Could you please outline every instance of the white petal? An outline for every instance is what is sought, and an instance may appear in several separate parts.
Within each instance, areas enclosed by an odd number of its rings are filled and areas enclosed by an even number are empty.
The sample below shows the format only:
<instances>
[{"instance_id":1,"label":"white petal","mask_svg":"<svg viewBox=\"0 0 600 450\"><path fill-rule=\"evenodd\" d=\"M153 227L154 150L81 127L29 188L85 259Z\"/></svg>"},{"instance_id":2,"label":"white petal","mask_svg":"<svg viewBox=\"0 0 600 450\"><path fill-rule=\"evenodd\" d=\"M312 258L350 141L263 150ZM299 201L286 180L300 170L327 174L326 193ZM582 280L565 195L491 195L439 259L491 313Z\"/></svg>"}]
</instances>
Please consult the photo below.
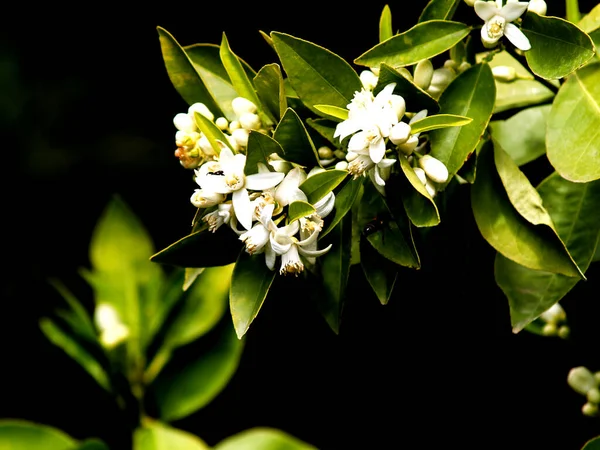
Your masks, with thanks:
<instances>
[{"instance_id":1,"label":"white petal","mask_svg":"<svg viewBox=\"0 0 600 450\"><path fill-rule=\"evenodd\" d=\"M350 135L361 129L361 122L359 121L349 119L339 123L336 127L334 134L334 138L338 136L340 141L341 141Z\"/></svg>"},{"instance_id":2,"label":"white petal","mask_svg":"<svg viewBox=\"0 0 600 450\"><path fill-rule=\"evenodd\" d=\"M270 172L266 173L258 173L246 176L246 183L245 185L247 189L256 190L262 190L271 188L275 186L281 182L284 178L286 174L279 172Z\"/></svg>"},{"instance_id":3,"label":"white petal","mask_svg":"<svg viewBox=\"0 0 600 450\"><path fill-rule=\"evenodd\" d=\"M252 227L252 222L253 210L252 203L249 198L248 191L244 188L243 188L233 192L232 197L233 208L238 221L246 230L250 230Z\"/></svg>"},{"instance_id":4,"label":"white petal","mask_svg":"<svg viewBox=\"0 0 600 450\"><path fill-rule=\"evenodd\" d=\"M315 250L313 251L304 249L301 247L298 248L298 251L303 255L313 257L317 257L322 255L326 253L331 249L332 245L333 244L329 244L328 246L320 250Z\"/></svg>"},{"instance_id":5,"label":"white petal","mask_svg":"<svg viewBox=\"0 0 600 450\"><path fill-rule=\"evenodd\" d=\"M476 1L474 5L474 9L476 13L482 20L487 21L495 15L499 14L500 10L494 2L488 1Z\"/></svg>"},{"instance_id":6,"label":"white petal","mask_svg":"<svg viewBox=\"0 0 600 450\"><path fill-rule=\"evenodd\" d=\"M374 167L373 172L374 181L380 186L385 186L385 182L381 176L379 171L379 167L377 166Z\"/></svg>"},{"instance_id":7,"label":"white petal","mask_svg":"<svg viewBox=\"0 0 600 450\"><path fill-rule=\"evenodd\" d=\"M265 248L265 262L267 266L270 270L274 270L275 262L276 258L276 254L268 243Z\"/></svg>"},{"instance_id":8,"label":"white petal","mask_svg":"<svg viewBox=\"0 0 600 450\"><path fill-rule=\"evenodd\" d=\"M530 50L531 46L529 40L521 30L515 25L511 23L507 23L505 26L504 34L512 44L519 49L523 51Z\"/></svg>"},{"instance_id":9,"label":"white petal","mask_svg":"<svg viewBox=\"0 0 600 450\"><path fill-rule=\"evenodd\" d=\"M294 221L288 225L281 228L279 230L281 233L285 233L287 236L291 237L297 234L299 229L299 223L298 221Z\"/></svg>"},{"instance_id":10,"label":"white petal","mask_svg":"<svg viewBox=\"0 0 600 450\"><path fill-rule=\"evenodd\" d=\"M356 152L364 149L369 146L369 141L367 138L367 132L361 131L353 135L350 139L348 143L348 151Z\"/></svg>"},{"instance_id":11,"label":"white petal","mask_svg":"<svg viewBox=\"0 0 600 450\"><path fill-rule=\"evenodd\" d=\"M335 205L335 195L333 191L332 191L320 200L313 205L314 206L319 217L323 218L330 214L333 209Z\"/></svg>"},{"instance_id":12,"label":"white petal","mask_svg":"<svg viewBox=\"0 0 600 450\"><path fill-rule=\"evenodd\" d=\"M423 109L418 112L410 119L409 124L411 124L428 116L428 111L427 109Z\"/></svg>"},{"instance_id":13,"label":"white petal","mask_svg":"<svg viewBox=\"0 0 600 450\"><path fill-rule=\"evenodd\" d=\"M294 201L298 200L307 201L306 195L298 187L307 177L305 172L300 168L295 168L290 170L278 186L275 192L274 197L281 206L285 206Z\"/></svg>"},{"instance_id":14,"label":"white petal","mask_svg":"<svg viewBox=\"0 0 600 450\"><path fill-rule=\"evenodd\" d=\"M481 29L481 37L483 45L487 48L491 48L495 46L498 42L501 36L500 34L497 38L490 38L487 28L487 22ZM506 29L510 24L506 24L505 27L505 31L506 33Z\"/></svg>"},{"instance_id":15,"label":"white petal","mask_svg":"<svg viewBox=\"0 0 600 450\"><path fill-rule=\"evenodd\" d=\"M276 233L271 233L270 238L270 244L271 248L275 254L280 255L285 253L288 252L292 245L293 245L291 241L282 243L278 242L277 238L278 236L276 235L280 232Z\"/></svg>"},{"instance_id":16,"label":"white petal","mask_svg":"<svg viewBox=\"0 0 600 450\"><path fill-rule=\"evenodd\" d=\"M376 180L375 177L376 175L375 170L372 170L368 172L369 177L372 181L373 185L381 195L385 197L386 196L385 187L386 186L379 185Z\"/></svg>"},{"instance_id":17,"label":"white petal","mask_svg":"<svg viewBox=\"0 0 600 450\"><path fill-rule=\"evenodd\" d=\"M225 177L221 175L213 175L209 174L204 177L198 182L201 186L203 190L223 194L227 194L232 192L231 188L226 184Z\"/></svg>"},{"instance_id":18,"label":"white petal","mask_svg":"<svg viewBox=\"0 0 600 450\"><path fill-rule=\"evenodd\" d=\"M529 2L509 2L501 9L500 14L505 18L507 22L511 22L515 20L521 16L527 9Z\"/></svg>"},{"instance_id":19,"label":"white petal","mask_svg":"<svg viewBox=\"0 0 600 450\"><path fill-rule=\"evenodd\" d=\"M311 247L311 244L315 243L318 237L319 233L319 231L313 231L307 238L298 242L297 245L301 247L307 246Z\"/></svg>"},{"instance_id":20,"label":"white petal","mask_svg":"<svg viewBox=\"0 0 600 450\"><path fill-rule=\"evenodd\" d=\"M224 168L226 164L227 165L232 163L234 156L234 154L229 147L225 147L220 151L219 158L219 162L222 164L220 165Z\"/></svg>"},{"instance_id":21,"label":"white petal","mask_svg":"<svg viewBox=\"0 0 600 450\"><path fill-rule=\"evenodd\" d=\"M384 158L386 148L384 139L378 138L371 142L369 149L369 155L372 161L376 164L380 162Z\"/></svg>"},{"instance_id":22,"label":"white petal","mask_svg":"<svg viewBox=\"0 0 600 450\"><path fill-rule=\"evenodd\" d=\"M385 169L390 167L398 160L389 158L384 158L377 164L380 169Z\"/></svg>"}]
</instances>

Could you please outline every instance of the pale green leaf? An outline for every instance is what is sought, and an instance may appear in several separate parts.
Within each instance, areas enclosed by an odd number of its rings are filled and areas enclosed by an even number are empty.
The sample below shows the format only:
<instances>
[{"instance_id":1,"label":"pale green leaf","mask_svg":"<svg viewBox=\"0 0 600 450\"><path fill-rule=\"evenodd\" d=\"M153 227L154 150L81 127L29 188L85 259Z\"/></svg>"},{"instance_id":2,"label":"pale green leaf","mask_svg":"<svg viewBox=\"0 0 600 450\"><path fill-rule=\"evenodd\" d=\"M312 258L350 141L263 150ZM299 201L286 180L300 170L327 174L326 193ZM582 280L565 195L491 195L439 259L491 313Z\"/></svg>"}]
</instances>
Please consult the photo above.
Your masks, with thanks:
<instances>
[{"instance_id":1,"label":"pale green leaf","mask_svg":"<svg viewBox=\"0 0 600 450\"><path fill-rule=\"evenodd\" d=\"M277 121L283 116L287 108L287 101L285 93L285 86L283 77L280 66L274 63L266 65L259 70L258 74L254 77L253 82L258 96L265 107L270 111L270 115Z\"/></svg>"},{"instance_id":2,"label":"pale green leaf","mask_svg":"<svg viewBox=\"0 0 600 450\"><path fill-rule=\"evenodd\" d=\"M600 4L595 5L591 11L582 17L578 23L578 27L582 29L584 32L589 33L596 30L600 27Z\"/></svg>"},{"instance_id":3,"label":"pale green leaf","mask_svg":"<svg viewBox=\"0 0 600 450\"><path fill-rule=\"evenodd\" d=\"M141 427L135 429L133 435L133 450L209 450L211 447L206 444L202 439L188 432L170 426L155 420L146 420Z\"/></svg>"},{"instance_id":4,"label":"pale green leaf","mask_svg":"<svg viewBox=\"0 0 600 450\"><path fill-rule=\"evenodd\" d=\"M441 128L464 126L472 122L472 118L453 114L438 114L436 115L431 115L415 121L410 124L411 128L411 133L414 134L428 131Z\"/></svg>"},{"instance_id":5,"label":"pale green leaf","mask_svg":"<svg viewBox=\"0 0 600 450\"><path fill-rule=\"evenodd\" d=\"M390 192L399 192L407 215L413 224L418 227L426 227L435 226L440 223L440 215L436 204L404 155L399 155L399 160L403 175L398 176L398 185L394 186L391 179L386 186Z\"/></svg>"},{"instance_id":6,"label":"pale green leaf","mask_svg":"<svg viewBox=\"0 0 600 450\"><path fill-rule=\"evenodd\" d=\"M423 22L431 20L452 20L454 14L458 6L462 0L430 0L421 13L418 21Z\"/></svg>"},{"instance_id":7,"label":"pale green leaf","mask_svg":"<svg viewBox=\"0 0 600 450\"><path fill-rule=\"evenodd\" d=\"M313 205L334 189L348 176L348 172L345 170L331 169L317 173L307 178L300 184L299 188L306 194L309 203Z\"/></svg>"},{"instance_id":8,"label":"pale green leaf","mask_svg":"<svg viewBox=\"0 0 600 450\"><path fill-rule=\"evenodd\" d=\"M230 148L233 151L232 145L231 144L221 129L219 129L213 121L196 111L194 114L194 120L198 128L201 132L208 140L216 154L219 155L222 148L226 146Z\"/></svg>"},{"instance_id":9,"label":"pale green leaf","mask_svg":"<svg viewBox=\"0 0 600 450\"><path fill-rule=\"evenodd\" d=\"M228 437L217 443L212 450L317 450L317 448L281 430L265 427L255 427L243 431Z\"/></svg>"},{"instance_id":10,"label":"pale green leaf","mask_svg":"<svg viewBox=\"0 0 600 450\"><path fill-rule=\"evenodd\" d=\"M58 428L25 420L15 419L0 419L0 448L4 450L76 450L78 442L73 438Z\"/></svg>"},{"instance_id":11,"label":"pale green leaf","mask_svg":"<svg viewBox=\"0 0 600 450\"><path fill-rule=\"evenodd\" d=\"M335 119L344 120L348 119L348 109L334 106L330 105L314 105L314 108L325 115Z\"/></svg>"},{"instance_id":12,"label":"pale green leaf","mask_svg":"<svg viewBox=\"0 0 600 450\"><path fill-rule=\"evenodd\" d=\"M392 27L392 16L390 6L385 4L380 15L379 24L379 41L382 42L388 39L394 35Z\"/></svg>"},{"instance_id":13,"label":"pale green leaf","mask_svg":"<svg viewBox=\"0 0 600 450\"><path fill-rule=\"evenodd\" d=\"M314 214L316 211L314 207L310 204L306 202L302 201L294 201L288 205L288 223L290 223L301 218Z\"/></svg>"}]
</instances>

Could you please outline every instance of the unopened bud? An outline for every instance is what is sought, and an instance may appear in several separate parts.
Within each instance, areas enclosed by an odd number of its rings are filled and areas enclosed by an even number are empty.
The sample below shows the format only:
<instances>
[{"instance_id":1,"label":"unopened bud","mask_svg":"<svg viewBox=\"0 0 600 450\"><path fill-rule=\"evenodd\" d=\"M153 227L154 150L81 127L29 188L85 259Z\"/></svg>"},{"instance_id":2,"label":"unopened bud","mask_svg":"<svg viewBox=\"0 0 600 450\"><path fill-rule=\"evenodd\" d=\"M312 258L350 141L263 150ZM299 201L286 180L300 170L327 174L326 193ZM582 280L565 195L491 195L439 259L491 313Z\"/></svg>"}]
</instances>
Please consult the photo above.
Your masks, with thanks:
<instances>
[{"instance_id":1,"label":"unopened bud","mask_svg":"<svg viewBox=\"0 0 600 450\"><path fill-rule=\"evenodd\" d=\"M545 1L543 0L531 0L528 5L527 10L541 15L546 15L547 9L547 5Z\"/></svg>"},{"instance_id":2,"label":"unopened bud","mask_svg":"<svg viewBox=\"0 0 600 450\"><path fill-rule=\"evenodd\" d=\"M406 104L405 100L402 96L398 95L393 95L392 94L391 99L392 108L396 114L398 120L402 119L402 118L406 112Z\"/></svg>"},{"instance_id":3,"label":"unopened bud","mask_svg":"<svg viewBox=\"0 0 600 450\"><path fill-rule=\"evenodd\" d=\"M465 61L463 61L459 66L457 70L460 74L471 67L471 65L469 62Z\"/></svg>"},{"instance_id":4,"label":"unopened bud","mask_svg":"<svg viewBox=\"0 0 600 450\"><path fill-rule=\"evenodd\" d=\"M468 6L473 7L476 0L464 0L464 1Z\"/></svg>"},{"instance_id":5,"label":"unopened bud","mask_svg":"<svg viewBox=\"0 0 600 450\"><path fill-rule=\"evenodd\" d=\"M327 146L323 146L318 149L318 152L319 158L324 159L329 159L333 157L334 155L333 151L328 147Z\"/></svg>"},{"instance_id":6,"label":"unopened bud","mask_svg":"<svg viewBox=\"0 0 600 450\"><path fill-rule=\"evenodd\" d=\"M443 67L450 70L455 71L457 71L459 66L459 63L456 61L452 59L448 59L444 61Z\"/></svg>"},{"instance_id":7,"label":"unopened bud","mask_svg":"<svg viewBox=\"0 0 600 450\"><path fill-rule=\"evenodd\" d=\"M590 372L588 368L584 366L578 366L570 370L568 374L567 381L570 387L577 392L582 395L586 395L590 389L595 388L597 384L594 375Z\"/></svg>"},{"instance_id":8,"label":"unopened bud","mask_svg":"<svg viewBox=\"0 0 600 450\"><path fill-rule=\"evenodd\" d=\"M418 136L412 135L411 135L406 142L397 145L397 148L401 151L406 155L408 156L412 154L415 148L417 147L419 140Z\"/></svg>"},{"instance_id":9,"label":"unopened bud","mask_svg":"<svg viewBox=\"0 0 600 450\"><path fill-rule=\"evenodd\" d=\"M379 67L371 67L370 69L373 74L378 77L380 72L380 71Z\"/></svg>"},{"instance_id":10,"label":"unopened bud","mask_svg":"<svg viewBox=\"0 0 600 450\"><path fill-rule=\"evenodd\" d=\"M449 174L447 168L444 163L428 154L420 158L418 161L419 166L424 170L426 174L433 182L438 183L445 183L448 179Z\"/></svg>"},{"instance_id":11,"label":"unopened bud","mask_svg":"<svg viewBox=\"0 0 600 450\"><path fill-rule=\"evenodd\" d=\"M185 113L179 113L174 117L173 122L175 126L178 130L190 133L198 130L194 121L190 115Z\"/></svg>"},{"instance_id":12,"label":"unopened bud","mask_svg":"<svg viewBox=\"0 0 600 450\"><path fill-rule=\"evenodd\" d=\"M411 127L408 123L400 121L392 127L390 133L389 138L392 143L396 145L403 144L410 138L411 134Z\"/></svg>"},{"instance_id":13,"label":"unopened bud","mask_svg":"<svg viewBox=\"0 0 600 450\"><path fill-rule=\"evenodd\" d=\"M598 414L598 405L593 403L588 402L583 405L582 409L582 413L586 416L591 417L596 417Z\"/></svg>"},{"instance_id":14,"label":"unopened bud","mask_svg":"<svg viewBox=\"0 0 600 450\"><path fill-rule=\"evenodd\" d=\"M436 187L433 184L429 178L427 178L425 185L427 191L432 198L436 195L437 191Z\"/></svg>"},{"instance_id":15,"label":"unopened bud","mask_svg":"<svg viewBox=\"0 0 600 450\"><path fill-rule=\"evenodd\" d=\"M340 161L336 163L335 168L335 169L340 170L347 170L348 168L348 162L346 161Z\"/></svg>"},{"instance_id":16,"label":"unopened bud","mask_svg":"<svg viewBox=\"0 0 600 450\"><path fill-rule=\"evenodd\" d=\"M239 116L239 120L241 127L247 130L255 130L259 129L262 125L261 121L258 115L254 113L244 113Z\"/></svg>"},{"instance_id":17,"label":"unopened bud","mask_svg":"<svg viewBox=\"0 0 600 450\"><path fill-rule=\"evenodd\" d=\"M425 91L429 86L432 79L434 70L432 62L428 59L425 59L418 62L415 68L413 78L416 85Z\"/></svg>"},{"instance_id":18,"label":"unopened bud","mask_svg":"<svg viewBox=\"0 0 600 450\"><path fill-rule=\"evenodd\" d=\"M444 88L455 78L455 74L453 70L446 68L439 68L434 70L430 84L430 88L431 87L435 86L439 88Z\"/></svg>"},{"instance_id":19,"label":"unopened bud","mask_svg":"<svg viewBox=\"0 0 600 450\"><path fill-rule=\"evenodd\" d=\"M518 78L517 73L515 68L510 66L496 66L492 68L492 73L495 79L501 82L512 82Z\"/></svg>"},{"instance_id":20,"label":"unopened bud","mask_svg":"<svg viewBox=\"0 0 600 450\"><path fill-rule=\"evenodd\" d=\"M232 100L232 108L234 112L237 116L241 116L245 113L257 113L257 106L251 101L243 97L237 97Z\"/></svg>"},{"instance_id":21,"label":"unopened bud","mask_svg":"<svg viewBox=\"0 0 600 450\"><path fill-rule=\"evenodd\" d=\"M243 128L239 128L235 130L233 130L232 135L236 142L240 147L244 148L247 146L248 142L249 134L248 130L247 130Z\"/></svg>"},{"instance_id":22,"label":"unopened bud","mask_svg":"<svg viewBox=\"0 0 600 450\"><path fill-rule=\"evenodd\" d=\"M287 173L292 167L291 163L288 162L280 159L278 160L270 160L269 163L273 168L276 172Z\"/></svg>"},{"instance_id":23,"label":"unopened bud","mask_svg":"<svg viewBox=\"0 0 600 450\"><path fill-rule=\"evenodd\" d=\"M427 182L427 177L424 171L424 170L419 167L415 167L413 170L419 179L422 183L424 186Z\"/></svg>"},{"instance_id":24,"label":"unopened bud","mask_svg":"<svg viewBox=\"0 0 600 450\"><path fill-rule=\"evenodd\" d=\"M216 127L217 126L221 131L227 130L228 126L229 128L229 123L227 119L224 117L220 117L215 120Z\"/></svg>"},{"instance_id":25,"label":"unopened bud","mask_svg":"<svg viewBox=\"0 0 600 450\"><path fill-rule=\"evenodd\" d=\"M542 334L545 336L555 336L557 333L557 328L555 324L553 323L546 323L542 329Z\"/></svg>"},{"instance_id":26,"label":"unopened bud","mask_svg":"<svg viewBox=\"0 0 600 450\"><path fill-rule=\"evenodd\" d=\"M229 127L229 129L232 133L233 130L241 128L241 125L239 121L238 120L234 120L230 122Z\"/></svg>"},{"instance_id":27,"label":"unopened bud","mask_svg":"<svg viewBox=\"0 0 600 450\"><path fill-rule=\"evenodd\" d=\"M557 323L566 320L566 314L560 303L556 303L542 313L539 317L548 323Z\"/></svg>"},{"instance_id":28,"label":"unopened bud","mask_svg":"<svg viewBox=\"0 0 600 450\"><path fill-rule=\"evenodd\" d=\"M212 145L208 139L205 135L202 135L198 141L197 142L197 146L205 155L210 156L216 155L216 152Z\"/></svg>"},{"instance_id":29,"label":"unopened bud","mask_svg":"<svg viewBox=\"0 0 600 450\"><path fill-rule=\"evenodd\" d=\"M558 336L562 339L568 339L570 335L570 329L567 325L563 325L559 327L558 332Z\"/></svg>"},{"instance_id":30,"label":"unopened bud","mask_svg":"<svg viewBox=\"0 0 600 450\"><path fill-rule=\"evenodd\" d=\"M237 152L241 150L241 148L237 141L236 140L232 135L226 135L227 140L231 148L234 152Z\"/></svg>"},{"instance_id":31,"label":"unopened bud","mask_svg":"<svg viewBox=\"0 0 600 450\"><path fill-rule=\"evenodd\" d=\"M188 114L190 117L194 117L194 113L196 112L202 115L211 121L213 121L214 117L213 113L209 110L205 104L199 102L192 104L188 109Z\"/></svg>"},{"instance_id":32,"label":"unopened bud","mask_svg":"<svg viewBox=\"0 0 600 450\"><path fill-rule=\"evenodd\" d=\"M333 152L336 158L341 159L345 159L346 157L346 153L343 151L338 149Z\"/></svg>"},{"instance_id":33,"label":"unopened bud","mask_svg":"<svg viewBox=\"0 0 600 450\"><path fill-rule=\"evenodd\" d=\"M411 72L405 67L396 67L395 70L402 75L407 79L411 81L413 81L413 76Z\"/></svg>"},{"instance_id":34,"label":"unopened bud","mask_svg":"<svg viewBox=\"0 0 600 450\"><path fill-rule=\"evenodd\" d=\"M202 189L196 189L192 195L190 199L191 203L195 206L199 208L204 208L216 205L220 203L226 199L224 194L215 193L210 191L206 191Z\"/></svg>"},{"instance_id":35,"label":"unopened bud","mask_svg":"<svg viewBox=\"0 0 600 450\"><path fill-rule=\"evenodd\" d=\"M358 157L358 154L354 152L350 151L348 151L345 156L345 157L348 162L352 162L354 160Z\"/></svg>"},{"instance_id":36,"label":"unopened bud","mask_svg":"<svg viewBox=\"0 0 600 450\"><path fill-rule=\"evenodd\" d=\"M597 388L593 388L588 391L587 396L587 400L592 403L599 404L600 402L600 390Z\"/></svg>"},{"instance_id":37,"label":"unopened bud","mask_svg":"<svg viewBox=\"0 0 600 450\"><path fill-rule=\"evenodd\" d=\"M378 77L370 70L363 70L360 74L359 76L361 81L364 88L371 91L374 89L377 84L378 80Z\"/></svg>"}]
</instances>

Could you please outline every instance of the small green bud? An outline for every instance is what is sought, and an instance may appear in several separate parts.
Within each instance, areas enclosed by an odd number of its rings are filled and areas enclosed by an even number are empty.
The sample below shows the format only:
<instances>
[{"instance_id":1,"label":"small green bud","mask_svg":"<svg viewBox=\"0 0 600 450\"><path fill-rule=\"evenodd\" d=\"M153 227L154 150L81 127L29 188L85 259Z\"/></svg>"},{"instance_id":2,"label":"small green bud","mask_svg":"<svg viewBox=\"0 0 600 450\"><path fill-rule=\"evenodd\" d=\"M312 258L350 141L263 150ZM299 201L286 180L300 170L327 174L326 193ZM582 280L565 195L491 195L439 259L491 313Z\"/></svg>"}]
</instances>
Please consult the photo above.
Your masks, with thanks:
<instances>
[{"instance_id":1,"label":"small green bud","mask_svg":"<svg viewBox=\"0 0 600 450\"><path fill-rule=\"evenodd\" d=\"M590 372L588 368L584 366L578 366L570 370L568 374L567 381L570 387L577 392L582 395L586 395L590 389L595 388L597 384L594 375Z\"/></svg>"},{"instance_id":2,"label":"small green bud","mask_svg":"<svg viewBox=\"0 0 600 450\"><path fill-rule=\"evenodd\" d=\"M598 407L597 405L593 403L588 402L583 405L582 409L582 413L586 416L591 417L596 417L598 414Z\"/></svg>"},{"instance_id":3,"label":"small green bud","mask_svg":"<svg viewBox=\"0 0 600 450\"><path fill-rule=\"evenodd\" d=\"M348 166L348 162L346 161L340 161L335 165L335 169L340 170L347 170Z\"/></svg>"},{"instance_id":4,"label":"small green bud","mask_svg":"<svg viewBox=\"0 0 600 450\"><path fill-rule=\"evenodd\" d=\"M570 335L570 329L567 325L563 325L559 327L558 332L558 336L562 339L568 339Z\"/></svg>"},{"instance_id":5,"label":"small green bud","mask_svg":"<svg viewBox=\"0 0 600 450\"><path fill-rule=\"evenodd\" d=\"M324 159L328 159L332 158L334 154L332 150L329 147L325 146L321 146L318 150L318 152L319 158Z\"/></svg>"},{"instance_id":6,"label":"small green bud","mask_svg":"<svg viewBox=\"0 0 600 450\"><path fill-rule=\"evenodd\" d=\"M224 117L220 117L215 120L215 123L219 129L223 131L228 129L229 124L228 120Z\"/></svg>"},{"instance_id":7,"label":"small green bud","mask_svg":"<svg viewBox=\"0 0 600 450\"><path fill-rule=\"evenodd\" d=\"M341 150L338 149L333 152L335 156L336 157L340 159L345 159L346 157L346 153Z\"/></svg>"},{"instance_id":8,"label":"small green bud","mask_svg":"<svg viewBox=\"0 0 600 450\"><path fill-rule=\"evenodd\" d=\"M600 390L597 388L593 388L588 391L587 395L587 399L588 401L597 405L600 403Z\"/></svg>"},{"instance_id":9,"label":"small green bud","mask_svg":"<svg viewBox=\"0 0 600 450\"><path fill-rule=\"evenodd\" d=\"M553 323L547 323L543 328L541 333L545 336L556 336L557 334L557 328L555 324Z\"/></svg>"}]
</instances>

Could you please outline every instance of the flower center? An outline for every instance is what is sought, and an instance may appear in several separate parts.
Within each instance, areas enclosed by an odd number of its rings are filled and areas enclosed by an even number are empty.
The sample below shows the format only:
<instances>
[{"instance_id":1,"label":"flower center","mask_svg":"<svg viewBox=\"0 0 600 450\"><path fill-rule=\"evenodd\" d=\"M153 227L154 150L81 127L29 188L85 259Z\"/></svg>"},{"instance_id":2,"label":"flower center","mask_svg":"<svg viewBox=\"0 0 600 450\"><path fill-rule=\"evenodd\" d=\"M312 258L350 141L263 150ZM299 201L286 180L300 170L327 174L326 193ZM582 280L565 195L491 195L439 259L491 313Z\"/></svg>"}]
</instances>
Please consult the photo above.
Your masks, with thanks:
<instances>
[{"instance_id":1,"label":"flower center","mask_svg":"<svg viewBox=\"0 0 600 450\"><path fill-rule=\"evenodd\" d=\"M234 191L241 189L244 185L244 177L237 174L229 174L225 176L225 181L227 186Z\"/></svg>"},{"instance_id":2,"label":"flower center","mask_svg":"<svg viewBox=\"0 0 600 450\"><path fill-rule=\"evenodd\" d=\"M497 15L488 21L487 32L490 39L496 39L502 37L504 33L505 21L504 17Z\"/></svg>"}]
</instances>

